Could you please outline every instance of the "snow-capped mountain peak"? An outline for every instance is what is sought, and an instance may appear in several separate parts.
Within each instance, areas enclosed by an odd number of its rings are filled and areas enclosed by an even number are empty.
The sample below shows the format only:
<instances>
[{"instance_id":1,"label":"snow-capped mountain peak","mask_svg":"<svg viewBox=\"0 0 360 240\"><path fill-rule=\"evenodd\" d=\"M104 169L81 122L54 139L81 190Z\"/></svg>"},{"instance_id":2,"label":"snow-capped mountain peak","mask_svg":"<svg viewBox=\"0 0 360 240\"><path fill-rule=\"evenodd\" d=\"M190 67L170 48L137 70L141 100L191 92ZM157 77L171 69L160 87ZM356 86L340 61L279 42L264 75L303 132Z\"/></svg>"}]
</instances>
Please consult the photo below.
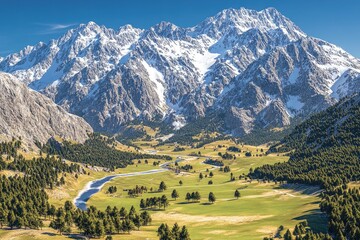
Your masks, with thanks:
<instances>
[{"instance_id":1,"label":"snow-capped mountain peak","mask_svg":"<svg viewBox=\"0 0 360 240\"><path fill-rule=\"evenodd\" d=\"M161 22L148 29L138 29L128 24L115 30L89 22L67 31L63 36L48 43L40 43L34 46L29 46L0 60L0 70L11 73L34 89L45 94L71 112L82 116L97 130L115 132L126 122L136 119L144 119L152 121L165 121L181 119L181 126L186 121L190 122L209 113L225 113L225 128L231 129L234 134L249 133L254 126L266 127L288 125L292 117L309 114L334 103L339 98L352 92L359 80L360 61L340 48L319 39L309 37L289 19L272 7L260 11L241 9L226 9L190 28L183 28L168 22Z\"/></svg>"},{"instance_id":2,"label":"snow-capped mountain peak","mask_svg":"<svg viewBox=\"0 0 360 240\"><path fill-rule=\"evenodd\" d=\"M194 31L201 33L206 34L214 38L219 38L230 31L238 30L242 33L247 31L251 29L258 29L261 31L266 32L278 29L280 29L286 34L287 34L292 41L297 39L300 37L304 37L307 35L299 29L295 24L285 17L274 8L268 8L258 12L254 10L250 10L243 8L238 9L226 9L220 12L214 16L207 19L195 27L194 26Z\"/></svg>"}]
</instances>

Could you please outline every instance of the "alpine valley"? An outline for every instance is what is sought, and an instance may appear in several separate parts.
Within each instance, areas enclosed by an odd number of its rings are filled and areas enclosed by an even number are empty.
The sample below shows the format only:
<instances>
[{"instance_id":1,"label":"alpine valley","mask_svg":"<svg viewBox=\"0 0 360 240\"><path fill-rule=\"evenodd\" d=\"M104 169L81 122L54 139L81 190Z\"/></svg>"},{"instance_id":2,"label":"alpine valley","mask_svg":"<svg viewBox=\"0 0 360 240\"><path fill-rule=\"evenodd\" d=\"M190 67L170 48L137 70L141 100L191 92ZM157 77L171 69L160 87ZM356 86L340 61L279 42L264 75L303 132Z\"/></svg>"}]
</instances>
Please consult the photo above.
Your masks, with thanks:
<instances>
[{"instance_id":1,"label":"alpine valley","mask_svg":"<svg viewBox=\"0 0 360 240\"><path fill-rule=\"evenodd\" d=\"M334 104L342 97L350 95L360 87L360 60L334 45L306 34L290 20L273 8L268 8L258 12L242 8L224 10L191 28L182 28L168 22L162 22L148 29L138 29L128 25L115 30L89 22L67 32L61 37L46 43L41 42L34 46L27 46L20 52L8 55L0 61L0 70L11 74L33 89L44 94L69 112L84 118L96 132L117 133L126 124L135 120L157 123L164 123L176 130L199 119L209 119L219 126L220 131L237 136L248 134L255 128L282 128L290 125L294 119L302 119Z\"/></svg>"},{"instance_id":2,"label":"alpine valley","mask_svg":"<svg viewBox=\"0 0 360 240\"><path fill-rule=\"evenodd\" d=\"M176 1L161 1L161 8L155 8L157 1L133 0L129 6L123 1L64 0L54 10L53 1L22 1L27 11L11 12L12 0L1 4L5 10L0 15L0 21L11 13L12 18L3 25L19 34L24 24L36 35L36 26L63 35L46 43L41 42L0 58L0 239L23 240L103 239L218 240L360 240L360 61L339 47L320 39L309 36L273 7L258 11L246 9L226 9L192 27L184 28L163 21L147 29L139 29L127 24L116 30L90 22L86 24L49 24L56 16L65 21L71 19L95 19L99 22L106 17L112 21L120 10L135 10L138 20L149 21L136 4L148 5L147 13L171 12ZM294 12L307 1L292 0L288 5ZM26 24L23 20L34 22L39 17L46 17L46 23ZM226 1L207 1L207 4L222 4ZM6 38L10 38L12 33L5 30ZM339 16L347 17L334 8ZM64 5L69 12L60 11ZM109 8L116 10L115 16Z\"/></svg>"}]
</instances>

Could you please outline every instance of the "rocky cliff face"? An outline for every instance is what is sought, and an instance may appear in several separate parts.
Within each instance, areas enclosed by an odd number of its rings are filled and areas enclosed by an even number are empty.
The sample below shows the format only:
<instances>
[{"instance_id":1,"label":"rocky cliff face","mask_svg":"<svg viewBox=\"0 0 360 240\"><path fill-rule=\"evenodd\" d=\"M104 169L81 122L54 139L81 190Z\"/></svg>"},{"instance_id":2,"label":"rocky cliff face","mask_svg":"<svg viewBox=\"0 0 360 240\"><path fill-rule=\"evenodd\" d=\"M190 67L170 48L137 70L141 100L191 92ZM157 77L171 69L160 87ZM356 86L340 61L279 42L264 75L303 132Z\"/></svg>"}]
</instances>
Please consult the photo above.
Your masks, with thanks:
<instances>
[{"instance_id":1,"label":"rocky cliff face","mask_svg":"<svg viewBox=\"0 0 360 240\"><path fill-rule=\"evenodd\" d=\"M12 137L21 138L24 143L30 146L34 146L35 140L46 143L49 138L56 136L62 137L62 138L79 142L84 142L87 138L87 132L92 132L92 128L81 118L68 113L61 107L56 105L52 100L41 94L29 89L26 85L22 83L9 74L0 73L0 134L11 139Z\"/></svg>"},{"instance_id":2,"label":"rocky cliff face","mask_svg":"<svg viewBox=\"0 0 360 240\"><path fill-rule=\"evenodd\" d=\"M219 97L214 109L228 112L227 117L233 131L247 133L255 126L269 127L280 127L289 125L292 117L297 116L304 117L333 105L338 99L358 91L360 61L354 58L339 48L321 40L307 37L282 47L277 47L254 62L228 86L228 90ZM246 124L236 126L236 122L245 122ZM242 116L245 111L247 118Z\"/></svg>"},{"instance_id":3,"label":"rocky cliff face","mask_svg":"<svg viewBox=\"0 0 360 240\"><path fill-rule=\"evenodd\" d=\"M0 70L11 73L34 89L41 92L69 111L83 117L98 131L116 132L124 124L135 119L144 119L152 121L172 121L173 127L177 128L200 117L206 117L209 112L224 112L226 117L226 127L235 134L249 133L254 127L283 126L288 125L293 117L306 115L321 110L337 101L341 97L350 94L359 83L360 61L336 46L308 36L292 22L273 8L257 11L242 8L225 10L191 28L182 28L167 22L162 22L146 30L133 28L129 24L116 31L90 22L69 31L61 38L26 48L19 53L11 54L0 61Z\"/></svg>"}]
</instances>

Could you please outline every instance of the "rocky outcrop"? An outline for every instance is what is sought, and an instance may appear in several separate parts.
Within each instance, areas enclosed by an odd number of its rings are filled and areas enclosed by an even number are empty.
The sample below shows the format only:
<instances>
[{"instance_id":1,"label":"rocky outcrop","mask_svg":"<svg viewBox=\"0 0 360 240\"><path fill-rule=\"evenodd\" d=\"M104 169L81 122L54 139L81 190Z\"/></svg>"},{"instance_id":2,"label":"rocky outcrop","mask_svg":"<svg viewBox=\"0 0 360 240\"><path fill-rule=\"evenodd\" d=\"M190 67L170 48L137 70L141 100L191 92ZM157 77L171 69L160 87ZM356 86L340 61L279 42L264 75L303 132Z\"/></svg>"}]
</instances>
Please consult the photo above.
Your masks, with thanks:
<instances>
[{"instance_id":1,"label":"rocky outcrop","mask_svg":"<svg viewBox=\"0 0 360 240\"><path fill-rule=\"evenodd\" d=\"M24 143L29 146L34 146L34 141L39 141L45 144L49 138L57 136L61 138L78 142L84 142L87 138L87 133L92 132L92 128L80 117L70 114L61 107L56 105L52 100L41 94L33 90L28 89L26 85L22 83L9 74L0 73L0 135L6 136L9 139L14 138L21 138Z\"/></svg>"}]
</instances>

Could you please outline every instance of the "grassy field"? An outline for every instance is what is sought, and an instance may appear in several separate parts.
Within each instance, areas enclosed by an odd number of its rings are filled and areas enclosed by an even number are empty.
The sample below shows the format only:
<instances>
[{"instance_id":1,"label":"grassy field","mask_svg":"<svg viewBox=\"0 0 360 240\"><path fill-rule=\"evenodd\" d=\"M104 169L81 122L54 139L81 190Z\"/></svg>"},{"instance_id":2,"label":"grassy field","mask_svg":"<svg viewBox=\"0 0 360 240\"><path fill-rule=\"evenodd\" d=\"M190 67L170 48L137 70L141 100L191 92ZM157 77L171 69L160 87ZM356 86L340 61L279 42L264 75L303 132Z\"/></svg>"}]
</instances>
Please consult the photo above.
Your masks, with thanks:
<instances>
[{"instance_id":1,"label":"grassy field","mask_svg":"<svg viewBox=\"0 0 360 240\"><path fill-rule=\"evenodd\" d=\"M141 147L143 152L171 155L175 159L181 159L180 166L189 164L193 167L192 171L177 173L170 171L149 175L130 177L120 177L112 180L104 186L102 190L89 200L88 205L93 205L104 210L108 205L129 208L133 206L141 212L139 205L141 198L148 198L165 194L168 198L170 205L164 210L150 210L153 221L151 226L141 227L140 231L134 231L129 235L114 235L112 239L157 239L156 230L161 223L187 225L192 239L252 239L261 239L266 236L273 236L280 225L292 229L296 223L306 219L315 231L326 231L326 219L319 209L318 188L298 185L267 183L261 183L256 180L250 181L243 178L239 181L239 176L248 173L249 169L266 164L287 161L288 157L273 155L264 156L267 146L247 146L237 145L243 152L235 153L236 159L222 161L229 167L236 179L235 181L230 181L230 172L225 173L219 169L203 163L206 158L220 159L219 152L224 154L229 146L236 146L232 141L220 141L208 144L199 149L192 149L186 146L184 151L174 152L175 145L166 145L154 148L155 141L149 142L142 141L137 143ZM70 175L66 177L66 185L53 191L48 191L51 203L60 206L67 200L73 200L79 192L88 182L114 173L108 173L94 169L86 169L91 175L82 175L77 179ZM64 237L56 234L54 230L45 227L42 231L28 230L5 231L0 229L0 239L29 239L29 233L32 239L63 239ZM145 164L144 160L138 161L134 159L134 164L122 169L117 169L116 173L139 172L159 167L152 164L156 160L149 159L149 163ZM133 188L137 185L153 188L153 192L149 191L136 198L130 197L124 189ZM199 191L201 198L200 202L189 202L185 200L186 192ZM208 192L214 192L217 201L213 204L208 203ZM156 192L162 180L166 183L168 189L163 192ZM111 195L106 193L109 186L117 186L118 191ZM171 199L171 193L173 189L177 190L180 196L177 200ZM234 193L237 188L242 196L238 199L234 198ZM244 152L252 152L253 157L245 157ZM197 156L189 156L200 151L201 155ZM205 178L199 179L200 172ZM215 175L209 178L210 171ZM76 238L76 234L68 237ZM212 179L213 184L207 184ZM178 184L181 179L183 185Z\"/></svg>"},{"instance_id":2,"label":"grassy field","mask_svg":"<svg viewBox=\"0 0 360 240\"><path fill-rule=\"evenodd\" d=\"M313 193L319 190L300 186L287 185L286 188L274 183L261 183L242 180L230 181L230 173L221 172L217 169L213 169L207 165L202 164L202 159L188 157L188 159L180 164L191 164L196 172L175 174L171 171L154 175L123 178L117 178L106 184L102 191L96 194L90 199L89 204L105 209L107 205L130 208L133 204L138 210L141 198L165 195L172 200L166 210L152 211L153 225L157 226L164 222L171 224L177 222L188 227L193 239L215 239L220 234L229 239L261 239L266 236L272 236L281 224L288 228L293 228L297 222L303 219L308 219L309 223L317 226L316 230L324 230L326 218L319 212L318 205L319 200L316 195L302 194L306 189L308 193ZM257 158L240 158L236 160L229 161L229 165L233 174L237 176L248 171L249 167L279 161L277 156ZM137 185L157 189L161 181L165 182L168 188L165 192L159 192L145 193L141 196L136 198L128 197L125 189L133 188ZM186 192L199 191L201 196L200 202L192 203L185 200ZM146 236L156 239L155 227L146 227L141 230L147 232ZM106 189L111 185L115 185L119 189L117 193L113 195L106 194ZM213 204L209 204L207 199L209 192L213 192L218 200ZM173 189L177 190L180 196L176 201L170 198ZM215 174L211 177L199 179L199 173L202 172L204 176L211 171ZM242 196L238 200L234 198L234 192L238 188ZM213 181L212 185L207 184L209 180ZM178 184L181 179L184 185ZM205 171L208 167L209 172Z\"/></svg>"}]
</instances>

